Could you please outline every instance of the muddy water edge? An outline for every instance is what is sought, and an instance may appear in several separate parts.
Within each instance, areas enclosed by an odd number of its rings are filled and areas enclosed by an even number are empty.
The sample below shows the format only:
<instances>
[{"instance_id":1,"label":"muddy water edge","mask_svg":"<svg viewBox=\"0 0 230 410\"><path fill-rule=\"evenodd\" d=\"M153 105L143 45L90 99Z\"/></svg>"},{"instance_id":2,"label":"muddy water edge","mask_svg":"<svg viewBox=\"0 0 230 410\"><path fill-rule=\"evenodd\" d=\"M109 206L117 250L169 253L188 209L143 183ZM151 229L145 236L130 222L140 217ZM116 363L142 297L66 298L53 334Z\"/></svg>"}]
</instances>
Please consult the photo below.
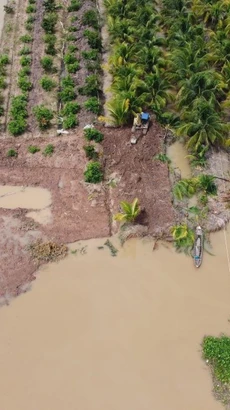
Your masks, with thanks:
<instances>
[{"instance_id":1,"label":"muddy water edge","mask_svg":"<svg viewBox=\"0 0 230 410\"><path fill-rule=\"evenodd\" d=\"M161 244L158 250L152 252L153 242L149 240L131 240L120 249L113 237L112 241L119 249L117 257L111 257L109 249L104 245L105 240L82 241L71 245L72 253L64 261L44 267L38 274L31 291L16 298L10 304L0 309L0 326L1 330L0 347L0 386L1 408L9 410L39 410L44 407L53 410L74 410L78 408L87 410L112 409L121 410L134 409L182 410L187 409L205 410L219 410L223 407L212 396L212 383L208 369L201 358L201 342L204 335L218 335L222 332L230 334L228 318L230 309L230 277L227 261L224 233L221 231L212 236L213 256L205 254L203 266L195 271L191 258L175 253L170 245ZM228 248L230 244L230 234L228 230L227 235Z\"/></svg>"}]
</instances>

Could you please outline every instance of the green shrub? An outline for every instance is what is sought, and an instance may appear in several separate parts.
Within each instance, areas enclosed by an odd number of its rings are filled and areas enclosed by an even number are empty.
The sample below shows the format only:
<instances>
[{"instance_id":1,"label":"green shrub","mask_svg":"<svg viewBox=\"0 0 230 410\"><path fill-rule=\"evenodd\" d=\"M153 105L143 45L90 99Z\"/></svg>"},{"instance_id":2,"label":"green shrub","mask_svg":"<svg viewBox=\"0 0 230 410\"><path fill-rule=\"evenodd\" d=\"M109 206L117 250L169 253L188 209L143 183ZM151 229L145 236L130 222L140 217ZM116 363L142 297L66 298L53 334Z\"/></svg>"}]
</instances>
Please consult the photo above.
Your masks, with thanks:
<instances>
[{"instance_id":1,"label":"green shrub","mask_svg":"<svg viewBox=\"0 0 230 410\"><path fill-rule=\"evenodd\" d=\"M0 105L0 117L4 115L4 107Z\"/></svg>"},{"instance_id":2,"label":"green shrub","mask_svg":"<svg viewBox=\"0 0 230 410\"><path fill-rule=\"evenodd\" d=\"M26 129L27 126L25 118L21 117L17 117L17 119L11 120L8 125L8 129L11 134L15 136L21 135Z\"/></svg>"},{"instance_id":3,"label":"green shrub","mask_svg":"<svg viewBox=\"0 0 230 410\"><path fill-rule=\"evenodd\" d=\"M11 5L4 5L3 8L4 6L4 10L6 14L13 14L14 12L14 7Z\"/></svg>"},{"instance_id":4,"label":"green shrub","mask_svg":"<svg viewBox=\"0 0 230 410\"><path fill-rule=\"evenodd\" d=\"M0 55L0 65L3 66L9 64L10 62L9 56L5 54L1 54L3 55Z\"/></svg>"},{"instance_id":5,"label":"green shrub","mask_svg":"<svg viewBox=\"0 0 230 410\"><path fill-rule=\"evenodd\" d=\"M24 95L18 95L20 96L13 97L11 104L10 114L13 119L20 118L26 118L28 114L27 111L27 97Z\"/></svg>"},{"instance_id":6,"label":"green shrub","mask_svg":"<svg viewBox=\"0 0 230 410\"><path fill-rule=\"evenodd\" d=\"M87 164L87 167L85 173L84 171L85 182L92 183L98 183L102 181L103 179L103 173L101 168L101 164L98 162L91 162Z\"/></svg>"},{"instance_id":7,"label":"green shrub","mask_svg":"<svg viewBox=\"0 0 230 410\"><path fill-rule=\"evenodd\" d=\"M53 61L52 57L48 56L45 56L40 60L43 70L44 68L45 72L52 72L53 70Z\"/></svg>"},{"instance_id":8,"label":"green shrub","mask_svg":"<svg viewBox=\"0 0 230 410\"><path fill-rule=\"evenodd\" d=\"M21 66L26 67L31 65L32 59L30 56L22 56L20 60L20 62Z\"/></svg>"},{"instance_id":9,"label":"green shrub","mask_svg":"<svg viewBox=\"0 0 230 410\"><path fill-rule=\"evenodd\" d=\"M5 77L4 76L0 76L0 89L5 89L7 86L7 82L6 84Z\"/></svg>"},{"instance_id":10,"label":"green shrub","mask_svg":"<svg viewBox=\"0 0 230 410\"><path fill-rule=\"evenodd\" d=\"M90 97L84 104L84 105L87 111L93 112L95 114L99 115L101 110L100 102L99 101L97 97Z\"/></svg>"},{"instance_id":11,"label":"green shrub","mask_svg":"<svg viewBox=\"0 0 230 410\"><path fill-rule=\"evenodd\" d=\"M97 160L98 158L98 154L95 150L95 147L91 145L86 145L88 146L83 146L84 152L85 150L86 157L90 160Z\"/></svg>"},{"instance_id":12,"label":"green shrub","mask_svg":"<svg viewBox=\"0 0 230 410\"><path fill-rule=\"evenodd\" d=\"M84 135L86 139L90 141L94 140L94 141L99 143L99 142L103 141L104 137L102 133L96 129L94 128L85 128L84 131Z\"/></svg>"},{"instance_id":13,"label":"green shrub","mask_svg":"<svg viewBox=\"0 0 230 410\"><path fill-rule=\"evenodd\" d=\"M36 6L33 4L29 4L31 5L28 5L26 9L26 13L29 13L27 14L31 13L35 13L36 11Z\"/></svg>"},{"instance_id":14,"label":"green shrub","mask_svg":"<svg viewBox=\"0 0 230 410\"><path fill-rule=\"evenodd\" d=\"M76 94L73 87L66 86L68 87L63 88L61 92L59 92L59 98L62 100L60 101L66 102L74 100L76 98Z\"/></svg>"},{"instance_id":15,"label":"green shrub","mask_svg":"<svg viewBox=\"0 0 230 410\"><path fill-rule=\"evenodd\" d=\"M54 88L56 87L56 82L50 78L46 76L43 76L40 81L40 84L45 91L50 91Z\"/></svg>"},{"instance_id":16,"label":"green shrub","mask_svg":"<svg viewBox=\"0 0 230 410\"><path fill-rule=\"evenodd\" d=\"M92 74L87 77L86 78L84 87L80 88L79 91L80 94L90 96L97 96L98 93L100 89L100 84L98 75L94 74Z\"/></svg>"},{"instance_id":17,"label":"green shrub","mask_svg":"<svg viewBox=\"0 0 230 410\"><path fill-rule=\"evenodd\" d=\"M32 154L34 154L40 151L40 148L36 146L31 145L29 146L28 147L28 152Z\"/></svg>"},{"instance_id":18,"label":"green shrub","mask_svg":"<svg viewBox=\"0 0 230 410\"><path fill-rule=\"evenodd\" d=\"M26 22L25 25L26 30L28 31L32 31L34 27L34 24L31 22Z\"/></svg>"},{"instance_id":19,"label":"green shrub","mask_svg":"<svg viewBox=\"0 0 230 410\"><path fill-rule=\"evenodd\" d=\"M56 50L55 46L51 45L53 44L48 44L45 48L45 53L49 55L54 56L57 54L57 50Z\"/></svg>"},{"instance_id":20,"label":"green shrub","mask_svg":"<svg viewBox=\"0 0 230 410\"><path fill-rule=\"evenodd\" d=\"M24 43L29 43L33 41L33 39L31 35L27 34L24 35L20 37L20 41Z\"/></svg>"},{"instance_id":21,"label":"green shrub","mask_svg":"<svg viewBox=\"0 0 230 410\"><path fill-rule=\"evenodd\" d=\"M89 10L84 13L82 20L83 25L87 25L93 27L94 29L98 29L99 25L98 22L98 17L96 11L92 9L93 10Z\"/></svg>"},{"instance_id":22,"label":"green shrub","mask_svg":"<svg viewBox=\"0 0 230 410\"><path fill-rule=\"evenodd\" d=\"M61 84L62 88L67 87L74 87L74 81L71 77L71 76L68 75L62 79Z\"/></svg>"},{"instance_id":23,"label":"green shrub","mask_svg":"<svg viewBox=\"0 0 230 410\"><path fill-rule=\"evenodd\" d=\"M43 155L46 156L51 156L53 154L54 150L54 146L52 144L48 144L45 148L43 152Z\"/></svg>"},{"instance_id":24,"label":"green shrub","mask_svg":"<svg viewBox=\"0 0 230 410\"><path fill-rule=\"evenodd\" d=\"M39 105L33 108L33 112L39 125L40 129L44 130L50 127L51 123L51 119L52 120L54 116L52 111L43 105Z\"/></svg>"},{"instance_id":25,"label":"green shrub","mask_svg":"<svg viewBox=\"0 0 230 410\"><path fill-rule=\"evenodd\" d=\"M74 32L78 31L78 28L75 26L72 26L68 27L68 29L69 32Z\"/></svg>"},{"instance_id":26,"label":"green shrub","mask_svg":"<svg viewBox=\"0 0 230 410\"><path fill-rule=\"evenodd\" d=\"M99 56L98 50L94 49L87 51L83 51L82 54L83 58L85 58L87 60L94 60L94 61L98 59L98 54Z\"/></svg>"},{"instance_id":27,"label":"green shrub","mask_svg":"<svg viewBox=\"0 0 230 410\"><path fill-rule=\"evenodd\" d=\"M78 18L77 16L72 16L70 20L72 21L70 22L75 22L79 19Z\"/></svg>"},{"instance_id":28,"label":"green shrub","mask_svg":"<svg viewBox=\"0 0 230 410\"><path fill-rule=\"evenodd\" d=\"M27 46L25 46L20 50L19 55L26 55L31 54L31 49Z\"/></svg>"},{"instance_id":29,"label":"green shrub","mask_svg":"<svg viewBox=\"0 0 230 410\"><path fill-rule=\"evenodd\" d=\"M26 66L24 67L19 71L18 76L21 77L25 77L25 76L30 74L31 71L29 66Z\"/></svg>"},{"instance_id":30,"label":"green shrub","mask_svg":"<svg viewBox=\"0 0 230 410\"><path fill-rule=\"evenodd\" d=\"M34 23L35 19L35 16L32 16L32 15L28 17L26 21L26 23L30 23L28 24L33 23Z\"/></svg>"},{"instance_id":31,"label":"green shrub","mask_svg":"<svg viewBox=\"0 0 230 410\"><path fill-rule=\"evenodd\" d=\"M55 11L57 7L55 3L55 0L47 0L43 2L43 5L45 9L45 12L51 12Z\"/></svg>"},{"instance_id":32,"label":"green shrub","mask_svg":"<svg viewBox=\"0 0 230 410\"><path fill-rule=\"evenodd\" d=\"M62 111L61 110L61 114L64 116L67 116L73 114L77 114L80 110L80 105L76 102L67 102L64 107Z\"/></svg>"},{"instance_id":33,"label":"green shrub","mask_svg":"<svg viewBox=\"0 0 230 410\"><path fill-rule=\"evenodd\" d=\"M50 44L55 45L56 41L56 35L54 34L45 34L45 37L44 35L43 39L46 44Z\"/></svg>"},{"instance_id":34,"label":"green shrub","mask_svg":"<svg viewBox=\"0 0 230 410\"><path fill-rule=\"evenodd\" d=\"M51 12L44 15L42 23L42 27L46 33L51 34L53 34L55 31L55 26L57 22L58 18L58 16L55 12Z\"/></svg>"},{"instance_id":35,"label":"green shrub","mask_svg":"<svg viewBox=\"0 0 230 410\"><path fill-rule=\"evenodd\" d=\"M7 157L17 157L18 154L17 153L14 149L9 149L7 153Z\"/></svg>"},{"instance_id":36,"label":"green shrub","mask_svg":"<svg viewBox=\"0 0 230 410\"><path fill-rule=\"evenodd\" d=\"M64 56L64 60L65 64L72 64L76 62L77 60L77 59L74 54L70 53L68 53Z\"/></svg>"},{"instance_id":37,"label":"green shrub","mask_svg":"<svg viewBox=\"0 0 230 410\"><path fill-rule=\"evenodd\" d=\"M18 81L18 85L21 90L25 92L28 91L30 91L32 88L32 83L30 82L28 77L19 77Z\"/></svg>"},{"instance_id":38,"label":"green shrub","mask_svg":"<svg viewBox=\"0 0 230 410\"><path fill-rule=\"evenodd\" d=\"M213 368L214 373L217 379L223 383L230 383L230 338L224 335L220 337L214 337L208 336L204 338L202 348L203 346L203 356L205 360L209 360L209 362Z\"/></svg>"},{"instance_id":39,"label":"green shrub","mask_svg":"<svg viewBox=\"0 0 230 410\"><path fill-rule=\"evenodd\" d=\"M79 122L75 114L70 114L64 118L63 123L63 128L65 129L69 129L73 128L79 124Z\"/></svg>"},{"instance_id":40,"label":"green shrub","mask_svg":"<svg viewBox=\"0 0 230 410\"><path fill-rule=\"evenodd\" d=\"M67 71L70 73L76 73L80 68L80 64L77 60L75 63L71 64L67 64Z\"/></svg>"},{"instance_id":41,"label":"green shrub","mask_svg":"<svg viewBox=\"0 0 230 410\"><path fill-rule=\"evenodd\" d=\"M81 6L81 2L77 0L71 0L70 6L68 8L68 12L78 11L79 10Z\"/></svg>"},{"instance_id":42,"label":"green shrub","mask_svg":"<svg viewBox=\"0 0 230 410\"><path fill-rule=\"evenodd\" d=\"M31 4L36 4L36 0L28 0L28 3Z\"/></svg>"},{"instance_id":43,"label":"green shrub","mask_svg":"<svg viewBox=\"0 0 230 410\"><path fill-rule=\"evenodd\" d=\"M67 52L70 53L76 52L78 49L79 48L75 45L71 44L68 46Z\"/></svg>"},{"instance_id":44,"label":"green shrub","mask_svg":"<svg viewBox=\"0 0 230 410\"><path fill-rule=\"evenodd\" d=\"M83 35L85 37L86 37L91 48L101 50L102 46L101 39L97 32L96 31L88 30L84 30Z\"/></svg>"}]
</instances>

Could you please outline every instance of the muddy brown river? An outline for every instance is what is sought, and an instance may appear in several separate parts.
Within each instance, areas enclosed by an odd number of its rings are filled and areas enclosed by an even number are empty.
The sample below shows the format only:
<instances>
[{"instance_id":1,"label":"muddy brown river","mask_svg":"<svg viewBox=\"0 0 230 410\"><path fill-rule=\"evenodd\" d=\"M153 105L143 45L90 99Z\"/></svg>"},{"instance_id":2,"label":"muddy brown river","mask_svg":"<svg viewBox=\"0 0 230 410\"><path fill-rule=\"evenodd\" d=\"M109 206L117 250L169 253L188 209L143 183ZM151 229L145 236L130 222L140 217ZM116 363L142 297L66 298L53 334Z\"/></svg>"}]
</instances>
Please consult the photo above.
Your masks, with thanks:
<instances>
[{"instance_id":1,"label":"muddy brown river","mask_svg":"<svg viewBox=\"0 0 230 410\"><path fill-rule=\"evenodd\" d=\"M0 308L0 409L5 410L77 410L112 410L167 410L217 410L223 407L213 399L211 377L205 364L201 359L201 342L204 335L219 335L222 331L230 335L230 276L226 246L230 246L230 233L222 231L212 236L213 252L215 256L205 254L203 266L197 271L193 266L192 259L175 252L170 245L160 245L158 250L152 251L153 242L146 240L130 240L119 252L117 257L112 258L108 248L97 249L105 243L102 239L81 242L71 245L73 254L59 263L46 266L40 272L30 291L13 300L10 305Z\"/></svg>"}]
</instances>

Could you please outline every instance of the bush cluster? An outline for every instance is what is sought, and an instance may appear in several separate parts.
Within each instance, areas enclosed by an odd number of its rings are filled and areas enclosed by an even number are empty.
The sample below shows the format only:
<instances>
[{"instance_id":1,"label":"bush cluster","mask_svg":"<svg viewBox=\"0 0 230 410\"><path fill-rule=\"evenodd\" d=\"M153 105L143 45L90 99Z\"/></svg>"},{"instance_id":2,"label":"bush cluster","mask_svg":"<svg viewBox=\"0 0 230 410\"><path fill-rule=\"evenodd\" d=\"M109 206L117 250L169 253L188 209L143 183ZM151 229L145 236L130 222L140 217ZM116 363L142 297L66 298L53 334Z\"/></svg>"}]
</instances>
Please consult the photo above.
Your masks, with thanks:
<instances>
[{"instance_id":1,"label":"bush cluster","mask_svg":"<svg viewBox=\"0 0 230 410\"><path fill-rule=\"evenodd\" d=\"M90 183L100 183L103 179L103 173L101 165L99 162L91 162L87 164L86 172L85 170L84 174L85 182Z\"/></svg>"},{"instance_id":2,"label":"bush cluster","mask_svg":"<svg viewBox=\"0 0 230 410\"><path fill-rule=\"evenodd\" d=\"M213 367L214 374L219 381L223 383L230 383L230 338L224 335L220 337L216 337L208 336L204 338L202 347L203 349L203 356L205 360L209 360L209 364Z\"/></svg>"},{"instance_id":3,"label":"bush cluster","mask_svg":"<svg viewBox=\"0 0 230 410\"><path fill-rule=\"evenodd\" d=\"M34 154L40 151L40 148L36 146L31 145L29 146L28 147L28 152L32 154Z\"/></svg>"},{"instance_id":4,"label":"bush cluster","mask_svg":"<svg viewBox=\"0 0 230 410\"><path fill-rule=\"evenodd\" d=\"M98 153L96 151L94 146L92 145L86 145L88 146L84 146L83 148L85 152L86 156L89 160L97 160L98 158Z\"/></svg>"},{"instance_id":5,"label":"bush cluster","mask_svg":"<svg viewBox=\"0 0 230 410\"><path fill-rule=\"evenodd\" d=\"M68 12L72 12L77 11L79 10L81 6L81 2L78 0L71 0L70 4L68 8Z\"/></svg>"},{"instance_id":6,"label":"bush cluster","mask_svg":"<svg viewBox=\"0 0 230 410\"><path fill-rule=\"evenodd\" d=\"M43 130L44 130L50 127L51 123L51 121L53 118L54 117L53 112L42 104L33 108L33 112L38 123L40 129Z\"/></svg>"},{"instance_id":7,"label":"bush cluster","mask_svg":"<svg viewBox=\"0 0 230 410\"><path fill-rule=\"evenodd\" d=\"M92 27L97 30L99 27L98 21L98 17L96 11L92 9L85 12L82 19L82 23L83 25L87 25L91 27Z\"/></svg>"},{"instance_id":8,"label":"bush cluster","mask_svg":"<svg viewBox=\"0 0 230 410\"><path fill-rule=\"evenodd\" d=\"M84 131L84 135L87 140L92 141L92 140L98 143L102 142L104 138L104 135L99 131L95 128L85 128Z\"/></svg>"},{"instance_id":9,"label":"bush cluster","mask_svg":"<svg viewBox=\"0 0 230 410\"><path fill-rule=\"evenodd\" d=\"M80 94L90 96L97 96L99 91L100 91L100 83L99 76L96 74L92 74L87 77L86 76L85 85L79 89Z\"/></svg>"},{"instance_id":10,"label":"bush cluster","mask_svg":"<svg viewBox=\"0 0 230 410\"><path fill-rule=\"evenodd\" d=\"M27 97L24 95L20 95L18 96L13 98L12 100L10 112L10 117L11 119L8 125L8 129L11 134L15 136L21 135L26 129L27 124L26 122L26 118L28 114L27 111Z\"/></svg>"},{"instance_id":11,"label":"bush cluster","mask_svg":"<svg viewBox=\"0 0 230 410\"><path fill-rule=\"evenodd\" d=\"M56 82L49 77L47 76L43 76L40 81L40 84L42 88L46 91L50 91L54 88L55 88L57 84L56 83Z\"/></svg>"},{"instance_id":12,"label":"bush cluster","mask_svg":"<svg viewBox=\"0 0 230 410\"><path fill-rule=\"evenodd\" d=\"M90 97L84 104L84 105L87 111L93 112L94 114L99 115L101 111L101 105L99 99L96 97Z\"/></svg>"},{"instance_id":13,"label":"bush cluster","mask_svg":"<svg viewBox=\"0 0 230 410\"><path fill-rule=\"evenodd\" d=\"M54 145L50 144L48 144L45 148L42 153L44 156L50 156L54 153L54 149L55 149Z\"/></svg>"}]
</instances>

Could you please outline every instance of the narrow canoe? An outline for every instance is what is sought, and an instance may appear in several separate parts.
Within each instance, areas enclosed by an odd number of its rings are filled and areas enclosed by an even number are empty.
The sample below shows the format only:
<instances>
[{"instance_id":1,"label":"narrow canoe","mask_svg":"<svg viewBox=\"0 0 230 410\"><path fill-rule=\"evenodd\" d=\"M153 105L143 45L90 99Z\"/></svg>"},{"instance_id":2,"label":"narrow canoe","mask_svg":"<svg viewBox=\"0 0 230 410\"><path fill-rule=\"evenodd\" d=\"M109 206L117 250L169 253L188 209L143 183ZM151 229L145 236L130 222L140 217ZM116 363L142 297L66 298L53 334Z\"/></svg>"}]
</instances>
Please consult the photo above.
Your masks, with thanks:
<instances>
[{"instance_id":1,"label":"narrow canoe","mask_svg":"<svg viewBox=\"0 0 230 410\"><path fill-rule=\"evenodd\" d=\"M201 266L203 257L203 231L201 227L199 226L197 226L196 230L196 234L194 246L194 263L196 268L198 268Z\"/></svg>"}]
</instances>

